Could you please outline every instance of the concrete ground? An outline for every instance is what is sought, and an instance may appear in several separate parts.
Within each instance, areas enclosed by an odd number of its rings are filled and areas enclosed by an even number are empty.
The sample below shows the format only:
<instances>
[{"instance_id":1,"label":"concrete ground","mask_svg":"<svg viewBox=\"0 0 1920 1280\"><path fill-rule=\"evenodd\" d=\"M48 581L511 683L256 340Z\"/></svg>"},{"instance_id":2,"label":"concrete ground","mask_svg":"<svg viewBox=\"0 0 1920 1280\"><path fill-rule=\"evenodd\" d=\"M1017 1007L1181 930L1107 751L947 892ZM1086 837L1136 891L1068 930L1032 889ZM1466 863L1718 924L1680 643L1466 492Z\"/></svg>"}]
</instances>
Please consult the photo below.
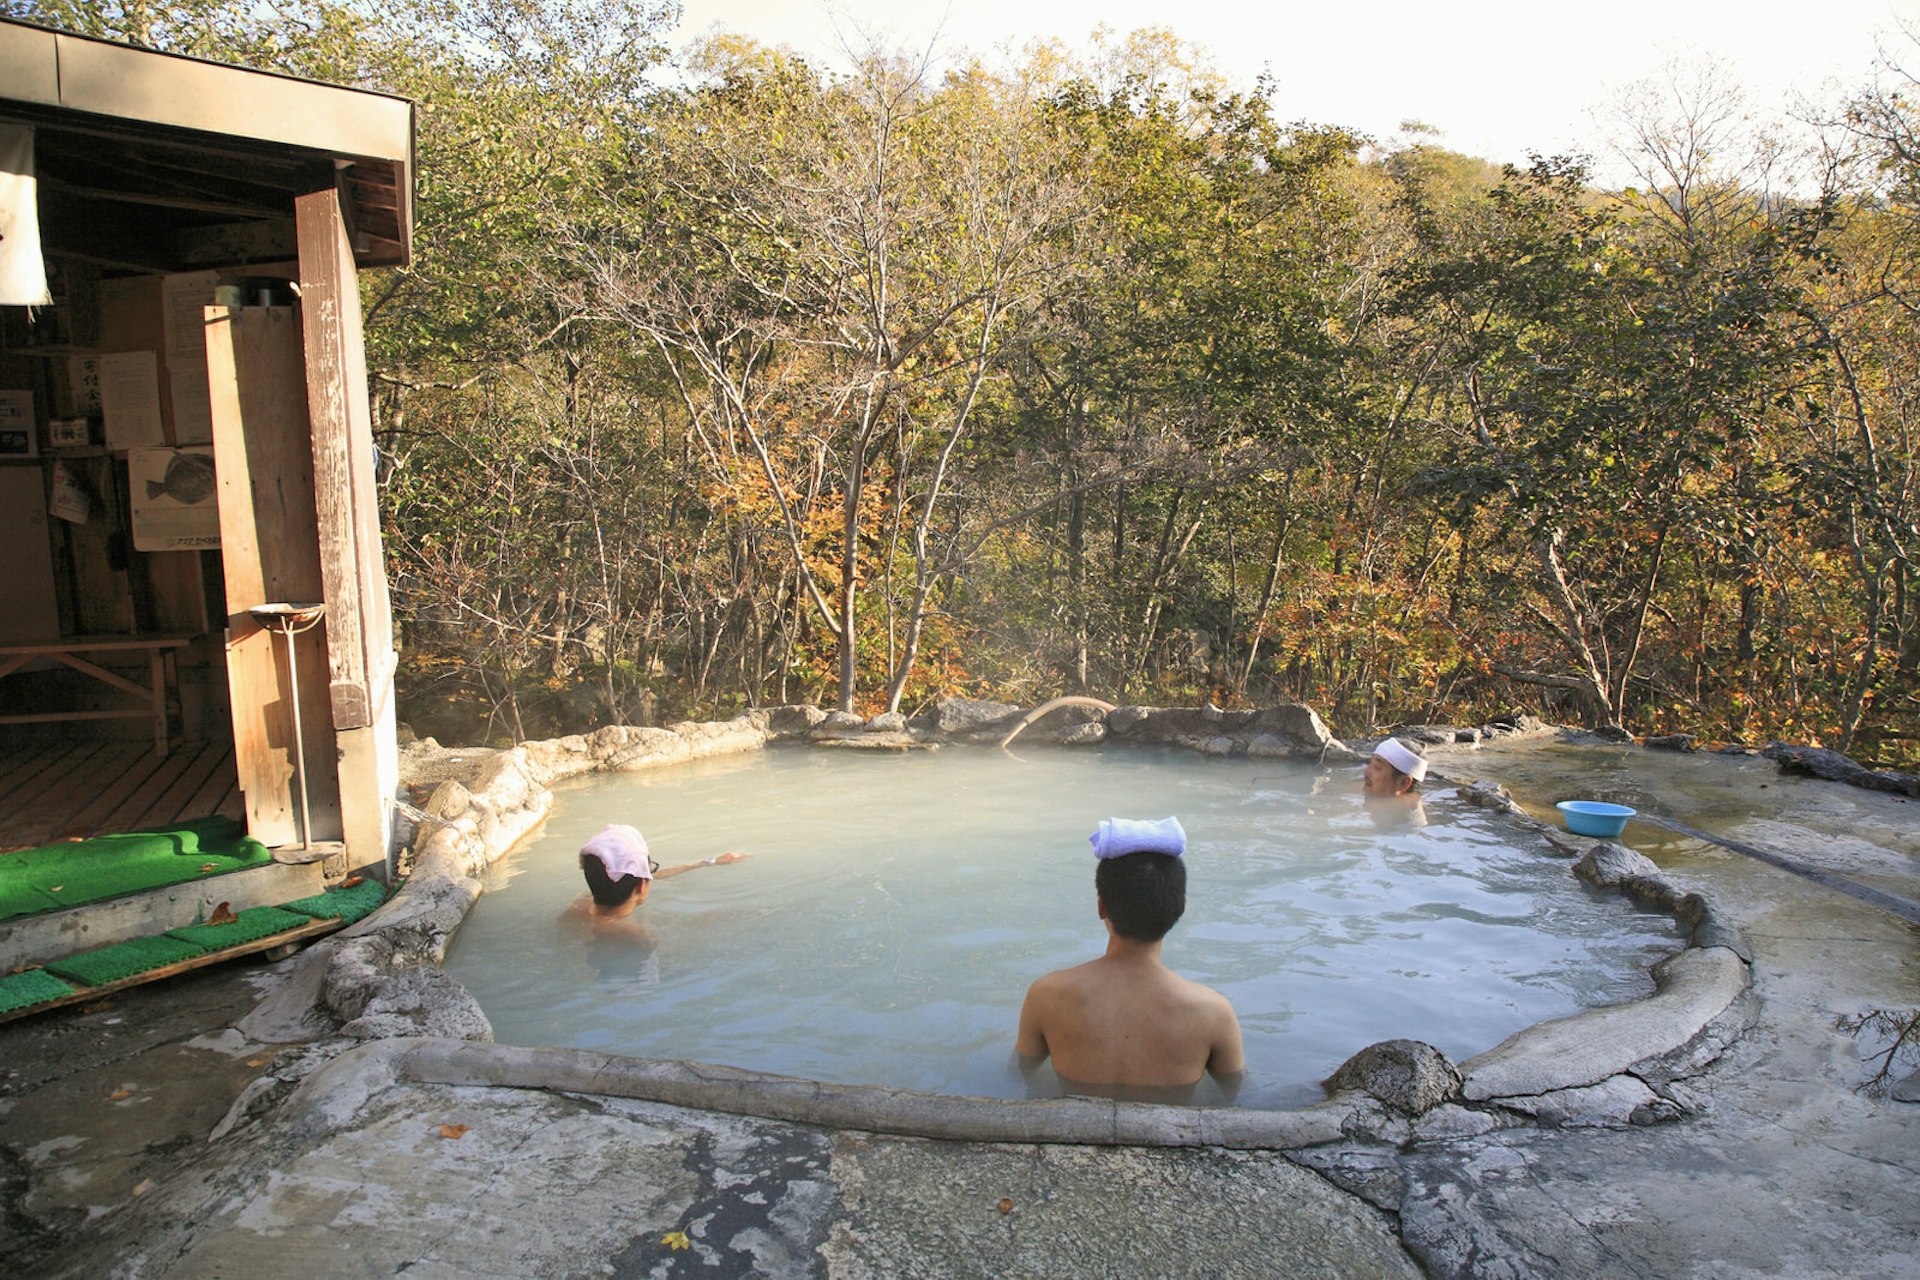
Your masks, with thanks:
<instances>
[{"instance_id":1,"label":"concrete ground","mask_svg":"<svg viewBox=\"0 0 1920 1280\"><path fill-rule=\"evenodd\" d=\"M1920 1274L1920 1106L1863 1094L1871 1047L1834 1029L1837 1016L1920 1005L1920 929L1817 884L1713 846L1633 828L1627 839L1742 930L1753 954L1753 1023L1711 1066L1671 1087L1688 1105L1678 1118L1648 1125L1569 1115L1536 1122L1460 1110L1451 1128L1381 1132L1280 1150L930 1140L700 1110L592 1092L462 1083L459 1071L413 1071L406 1041L261 1046L234 1027L290 969L242 965L123 993L104 1004L0 1025L0 1245L14 1275L278 1276L989 1275L1900 1277ZM1591 772L1608 797L1689 816L1692 825L1920 898L1920 804L1777 775L1767 763L1616 753ZM1449 775L1506 780L1529 809L1544 813L1566 763L1531 747L1436 753Z\"/></svg>"}]
</instances>

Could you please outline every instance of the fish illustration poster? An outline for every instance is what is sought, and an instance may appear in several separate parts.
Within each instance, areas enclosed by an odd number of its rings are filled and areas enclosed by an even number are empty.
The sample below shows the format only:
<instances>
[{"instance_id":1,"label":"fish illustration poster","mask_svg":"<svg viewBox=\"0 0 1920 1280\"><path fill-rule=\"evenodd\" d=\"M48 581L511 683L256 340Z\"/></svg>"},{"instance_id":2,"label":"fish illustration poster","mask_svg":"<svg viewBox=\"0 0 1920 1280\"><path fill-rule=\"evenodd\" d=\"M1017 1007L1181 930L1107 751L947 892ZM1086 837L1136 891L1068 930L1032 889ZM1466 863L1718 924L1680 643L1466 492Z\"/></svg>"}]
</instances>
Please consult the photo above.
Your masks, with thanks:
<instances>
[{"instance_id":1,"label":"fish illustration poster","mask_svg":"<svg viewBox=\"0 0 1920 1280\"><path fill-rule=\"evenodd\" d=\"M213 451L209 446L196 447L135 449L128 452L134 548L142 552L211 549L221 546Z\"/></svg>"}]
</instances>

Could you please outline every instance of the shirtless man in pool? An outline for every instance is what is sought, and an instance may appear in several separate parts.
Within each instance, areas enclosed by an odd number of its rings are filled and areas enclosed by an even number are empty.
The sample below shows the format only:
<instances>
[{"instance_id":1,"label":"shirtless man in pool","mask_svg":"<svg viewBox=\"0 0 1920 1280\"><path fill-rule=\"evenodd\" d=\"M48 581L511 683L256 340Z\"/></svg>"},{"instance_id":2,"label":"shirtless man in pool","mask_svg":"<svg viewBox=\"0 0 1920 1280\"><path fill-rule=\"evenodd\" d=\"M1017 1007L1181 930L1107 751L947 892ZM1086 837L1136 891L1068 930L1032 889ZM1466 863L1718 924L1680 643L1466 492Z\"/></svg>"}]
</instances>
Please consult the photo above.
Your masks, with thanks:
<instances>
[{"instance_id":1,"label":"shirtless man in pool","mask_svg":"<svg viewBox=\"0 0 1920 1280\"><path fill-rule=\"evenodd\" d=\"M647 899L653 880L671 877L700 867L735 863L750 855L732 851L672 867L661 867L650 859L645 840L635 827L627 824L610 824L590 839L579 851L579 862L589 891L574 902L568 911L597 926L626 918Z\"/></svg>"},{"instance_id":2,"label":"shirtless man in pool","mask_svg":"<svg viewBox=\"0 0 1920 1280\"><path fill-rule=\"evenodd\" d=\"M1229 1099L1236 1093L1245 1068L1240 1029L1232 1007L1221 994L1173 973L1161 960L1162 939L1184 912L1186 873L1181 855L1159 852L1134 852L1101 857L1096 870L1097 910L1109 933L1105 954L1094 960L1043 976L1030 986L1020 1016L1016 1050L1022 1069L1030 1071L1050 1056L1057 1076L1070 1091L1168 1101L1182 1100L1209 1073Z\"/></svg>"}]
</instances>

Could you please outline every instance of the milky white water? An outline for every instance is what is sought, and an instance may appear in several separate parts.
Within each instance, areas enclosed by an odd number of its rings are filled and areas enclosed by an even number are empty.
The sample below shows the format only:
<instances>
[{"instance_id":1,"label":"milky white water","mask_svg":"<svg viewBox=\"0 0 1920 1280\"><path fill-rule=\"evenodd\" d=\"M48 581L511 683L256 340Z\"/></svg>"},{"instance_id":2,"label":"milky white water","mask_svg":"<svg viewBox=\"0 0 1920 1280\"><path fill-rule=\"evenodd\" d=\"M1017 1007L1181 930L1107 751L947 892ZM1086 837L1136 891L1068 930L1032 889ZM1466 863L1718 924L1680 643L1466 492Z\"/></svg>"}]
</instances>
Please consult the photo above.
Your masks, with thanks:
<instances>
[{"instance_id":1,"label":"milky white water","mask_svg":"<svg viewBox=\"0 0 1920 1280\"><path fill-rule=\"evenodd\" d=\"M785 748L629 775L604 776L559 788L554 816L519 849L484 874L488 889L457 936L446 966L481 1002L499 1041L711 1062L838 1083L881 1083L951 1094L1026 1097L1029 1088L1010 1064L1020 999L1035 975L1098 955L1106 936L1095 912L1090 834L1103 816L1179 817L1189 835L1189 908L1164 945L1171 967L1228 995L1241 1019L1250 1071L1240 1104L1284 1108L1320 1098L1318 1082L1361 1046L1397 1036L1428 1041L1459 1061L1542 1019L1650 994L1649 966L1682 942L1674 922L1582 885L1543 842L1437 790L1425 800L1426 826L1405 824L1359 798L1359 770L1126 749L1034 749L1019 754L960 749L899 755ZM752 858L660 881L625 936L592 935L562 918L583 890L575 850L607 821L634 822L665 866L736 848Z\"/></svg>"}]
</instances>

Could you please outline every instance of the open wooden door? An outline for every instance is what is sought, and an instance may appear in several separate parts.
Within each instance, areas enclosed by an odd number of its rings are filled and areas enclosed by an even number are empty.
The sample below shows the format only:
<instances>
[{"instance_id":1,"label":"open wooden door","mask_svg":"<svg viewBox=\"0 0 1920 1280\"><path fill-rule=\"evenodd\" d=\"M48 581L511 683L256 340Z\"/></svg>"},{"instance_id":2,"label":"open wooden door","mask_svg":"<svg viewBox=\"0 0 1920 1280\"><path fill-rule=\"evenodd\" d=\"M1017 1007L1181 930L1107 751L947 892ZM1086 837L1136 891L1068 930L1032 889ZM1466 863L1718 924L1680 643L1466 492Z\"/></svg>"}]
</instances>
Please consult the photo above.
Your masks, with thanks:
<instances>
[{"instance_id":1,"label":"open wooden door","mask_svg":"<svg viewBox=\"0 0 1920 1280\"><path fill-rule=\"evenodd\" d=\"M248 611L266 604L309 604L325 599L315 533L315 504L300 311L293 307L208 308L207 354L228 617L227 662L239 787L245 794L249 831L269 847L341 840L341 797L336 771L325 651L332 618L294 639L291 659L285 641ZM302 833L296 760L304 756L307 807L313 830ZM301 724L300 749L295 750L295 720ZM298 717L295 713L295 668L298 676Z\"/></svg>"}]
</instances>

